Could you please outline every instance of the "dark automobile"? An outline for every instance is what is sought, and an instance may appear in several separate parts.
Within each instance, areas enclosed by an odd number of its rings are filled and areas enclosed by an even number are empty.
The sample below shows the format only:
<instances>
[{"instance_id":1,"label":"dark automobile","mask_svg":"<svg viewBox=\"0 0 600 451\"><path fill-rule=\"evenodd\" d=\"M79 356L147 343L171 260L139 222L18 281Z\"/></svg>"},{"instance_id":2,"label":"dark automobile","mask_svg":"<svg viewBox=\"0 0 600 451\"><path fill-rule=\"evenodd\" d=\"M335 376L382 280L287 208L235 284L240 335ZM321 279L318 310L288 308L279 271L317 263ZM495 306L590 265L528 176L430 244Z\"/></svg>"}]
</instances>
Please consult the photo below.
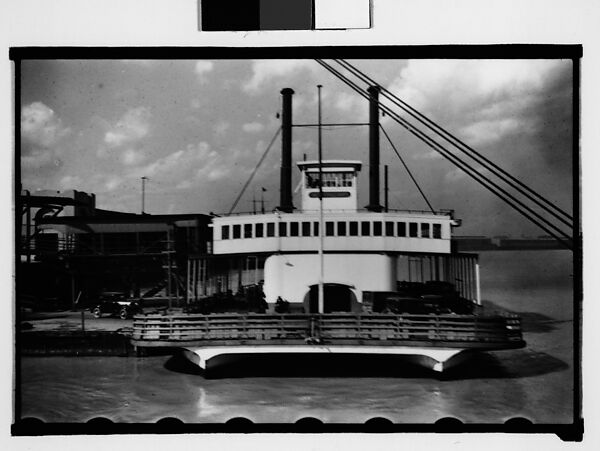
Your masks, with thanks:
<instances>
[{"instance_id":1,"label":"dark automobile","mask_svg":"<svg viewBox=\"0 0 600 451\"><path fill-rule=\"evenodd\" d=\"M117 315L122 319L127 319L138 313L142 313L142 309L138 301L138 300L127 297L124 293L109 292L101 295L99 303L90 309L94 316L94 317L99 318L104 314L110 314L112 317Z\"/></svg>"}]
</instances>

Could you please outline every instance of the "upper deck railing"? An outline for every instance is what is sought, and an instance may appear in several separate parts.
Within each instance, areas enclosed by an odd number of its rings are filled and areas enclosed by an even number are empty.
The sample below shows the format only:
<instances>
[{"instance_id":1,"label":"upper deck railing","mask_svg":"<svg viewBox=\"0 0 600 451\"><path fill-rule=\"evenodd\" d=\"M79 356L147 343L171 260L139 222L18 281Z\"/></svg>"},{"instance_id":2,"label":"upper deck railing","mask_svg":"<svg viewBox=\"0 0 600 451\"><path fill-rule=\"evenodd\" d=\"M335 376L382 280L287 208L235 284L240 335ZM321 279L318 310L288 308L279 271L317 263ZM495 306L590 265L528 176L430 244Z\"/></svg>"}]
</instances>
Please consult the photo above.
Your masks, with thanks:
<instances>
[{"instance_id":1,"label":"upper deck railing","mask_svg":"<svg viewBox=\"0 0 600 451\"><path fill-rule=\"evenodd\" d=\"M315 214L319 213L319 210L302 210L300 209L296 210L292 213L285 213L276 209L274 210L266 211L263 213L254 211L244 212L234 212L229 214L225 213L221 214L213 214L214 216L219 217L243 216L266 215L277 213L285 215L292 214ZM397 213L416 214L442 216L448 216L452 218L454 215L454 210L448 209L443 209L431 211L432 210L404 209L388 209L387 211L383 211L379 213ZM323 209L324 214L331 213L350 214L352 213L367 214L377 213L363 208L360 209Z\"/></svg>"}]
</instances>

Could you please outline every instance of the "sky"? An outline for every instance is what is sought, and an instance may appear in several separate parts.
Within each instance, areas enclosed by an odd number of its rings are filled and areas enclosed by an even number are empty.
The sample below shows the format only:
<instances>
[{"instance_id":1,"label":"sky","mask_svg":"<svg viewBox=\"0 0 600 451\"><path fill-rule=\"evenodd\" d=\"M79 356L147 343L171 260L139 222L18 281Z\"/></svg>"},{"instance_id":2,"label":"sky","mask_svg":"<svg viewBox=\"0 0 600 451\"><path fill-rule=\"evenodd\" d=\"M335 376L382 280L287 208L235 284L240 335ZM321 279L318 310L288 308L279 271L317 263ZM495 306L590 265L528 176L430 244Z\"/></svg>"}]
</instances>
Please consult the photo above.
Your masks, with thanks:
<instances>
[{"instance_id":1,"label":"sky","mask_svg":"<svg viewBox=\"0 0 600 451\"><path fill-rule=\"evenodd\" d=\"M141 207L141 177L146 177L145 211L152 214L228 212L280 125L281 88L294 88L294 123L317 123L317 84L322 84L323 122L367 122L369 104L312 60L25 60L22 64L21 97L21 180L23 189L77 190L96 194L97 208L140 213ZM572 213L572 62L568 60L419 60L362 60L350 61L379 83L563 209ZM434 208L454 210L463 223L456 235L542 235L546 234L403 129L386 115L381 122ZM325 159L360 159L364 163L359 182L359 206L368 204L368 127L325 128L323 136L323 151ZM381 135L381 164L390 166L390 209L428 209L426 204L386 140ZM253 198L260 199L262 186L267 210L279 204L280 139L276 141L235 211L253 211ZM317 132L316 128L293 128L293 160L317 158ZM293 187L299 182L299 172L294 170ZM294 203L299 206L299 193L294 193Z\"/></svg>"}]
</instances>

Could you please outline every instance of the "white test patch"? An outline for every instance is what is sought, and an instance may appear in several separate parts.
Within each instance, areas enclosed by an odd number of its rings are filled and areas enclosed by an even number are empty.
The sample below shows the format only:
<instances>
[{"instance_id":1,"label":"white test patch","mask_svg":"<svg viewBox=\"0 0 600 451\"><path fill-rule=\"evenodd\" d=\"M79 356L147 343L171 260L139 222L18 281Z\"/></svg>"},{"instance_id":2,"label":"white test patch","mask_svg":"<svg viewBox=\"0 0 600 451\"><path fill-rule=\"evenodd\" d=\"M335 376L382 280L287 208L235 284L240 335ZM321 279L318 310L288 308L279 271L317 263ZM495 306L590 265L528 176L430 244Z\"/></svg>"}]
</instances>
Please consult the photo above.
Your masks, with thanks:
<instances>
[{"instance_id":1,"label":"white test patch","mask_svg":"<svg viewBox=\"0 0 600 451\"><path fill-rule=\"evenodd\" d=\"M315 29L349 29L370 28L371 23L370 16L370 0L315 0Z\"/></svg>"}]
</instances>

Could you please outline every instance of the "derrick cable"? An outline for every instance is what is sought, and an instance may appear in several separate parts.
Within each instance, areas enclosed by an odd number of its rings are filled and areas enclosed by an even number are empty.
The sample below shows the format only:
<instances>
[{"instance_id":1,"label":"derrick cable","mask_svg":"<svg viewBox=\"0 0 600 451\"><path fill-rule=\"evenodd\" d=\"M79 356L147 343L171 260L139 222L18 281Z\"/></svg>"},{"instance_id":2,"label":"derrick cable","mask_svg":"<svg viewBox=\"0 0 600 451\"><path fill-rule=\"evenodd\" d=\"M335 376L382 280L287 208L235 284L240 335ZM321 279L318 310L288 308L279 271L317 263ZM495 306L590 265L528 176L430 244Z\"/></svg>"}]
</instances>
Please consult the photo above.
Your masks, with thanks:
<instances>
[{"instance_id":1,"label":"derrick cable","mask_svg":"<svg viewBox=\"0 0 600 451\"><path fill-rule=\"evenodd\" d=\"M391 146L403 165L412 180L424 199L431 211L435 214L435 212L429 201L420 187L416 180L413 176L410 170L404 161L387 133L381 124L379 124L381 129Z\"/></svg>"},{"instance_id":2,"label":"derrick cable","mask_svg":"<svg viewBox=\"0 0 600 451\"><path fill-rule=\"evenodd\" d=\"M485 177L459 158L448 151L440 144L408 122L387 106L378 101L380 109L386 112L398 123L411 133L420 139L474 179L479 183L515 209L528 219L568 247L571 248L570 244L546 228L547 227L553 228L557 233L563 235L568 241L571 237L538 213L498 185L494 182L486 179ZM370 96L364 92L361 88L338 71L326 63L321 60L316 61L366 99L370 101ZM545 223L545 227L541 224L536 220L532 218L532 215ZM507 199L511 199L528 212L525 212L512 202ZM494 186L496 189L491 188L490 185ZM498 194L499 191L505 195Z\"/></svg>"},{"instance_id":3,"label":"derrick cable","mask_svg":"<svg viewBox=\"0 0 600 451\"><path fill-rule=\"evenodd\" d=\"M262 155L253 171L235 200L231 208L228 213L229 216L232 213L254 176L270 150L276 139L281 131L281 127L279 127L277 131L271 140L265 151Z\"/></svg>"},{"instance_id":4,"label":"derrick cable","mask_svg":"<svg viewBox=\"0 0 600 451\"><path fill-rule=\"evenodd\" d=\"M481 154L464 142L424 115L381 85L347 61L343 60L334 60L339 64L366 83L378 86L381 90L384 96L431 130L436 133L455 147L462 152L484 166L506 183L566 225L573 229L572 221L573 217L564 211L537 192ZM548 208L548 206L565 217L572 222L566 221ZM542 205L543 202L547 206Z\"/></svg>"},{"instance_id":5,"label":"derrick cable","mask_svg":"<svg viewBox=\"0 0 600 451\"><path fill-rule=\"evenodd\" d=\"M407 130L420 139L474 179L476 181L497 196L524 216L556 239L568 248L572 249L571 245L568 241L571 237L519 200L493 182L488 180L459 158L446 150L445 148L411 124L405 120L387 106L379 103L379 107L390 115L393 119ZM324 67L343 81L349 86L366 99L370 101L370 97L366 94L355 84L326 63L317 61ZM554 232L550 231L547 227L553 228L566 239L561 238ZM540 224L540 222L532 217L532 215L540 219L545 225ZM509 198L516 202L519 206L507 199ZM493 185L496 189L493 188L489 185ZM498 192L499 190L504 196ZM519 207L523 207L526 211Z\"/></svg>"},{"instance_id":6,"label":"derrick cable","mask_svg":"<svg viewBox=\"0 0 600 451\"><path fill-rule=\"evenodd\" d=\"M547 233L552 236L568 248L572 250L572 245L567 241L572 238L556 226L543 217L495 183L487 179L459 158L449 152L440 144L408 122L387 106L378 101L379 108L387 113L398 123L411 133L442 155L460 169L461 169L469 175L476 181L501 199ZM333 74L367 100L370 100L370 96L362 91L363 90L338 71L326 63L321 60L315 60L321 65ZM547 227L554 229L557 233L563 236L561 239L555 232L550 231ZM543 225L531 216L535 216L546 225ZM517 205L507 199L512 199ZM499 191L505 195L499 194ZM493 185L495 189L490 186Z\"/></svg>"},{"instance_id":7,"label":"derrick cable","mask_svg":"<svg viewBox=\"0 0 600 451\"><path fill-rule=\"evenodd\" d=\"M539 193L529 187L519 180L449 132L392 93L345 60L334 60L358 77L364 82L376 85L382 90L384 96L433 131L439 135L458 149L472 158L492 172L505 182L535 203L549 213L571 228L573 228L572 224L565 221L540 203L541 201L567 218L572 221L573 217L549 201ZM468 154L464 148L475 154L475 156ZM531 194L537 197L540 200L532 199ZM521 188L529 192L529 194L525 193ZM462 149L458 144L464 147Z\"/></svg>"}]
</instances>

